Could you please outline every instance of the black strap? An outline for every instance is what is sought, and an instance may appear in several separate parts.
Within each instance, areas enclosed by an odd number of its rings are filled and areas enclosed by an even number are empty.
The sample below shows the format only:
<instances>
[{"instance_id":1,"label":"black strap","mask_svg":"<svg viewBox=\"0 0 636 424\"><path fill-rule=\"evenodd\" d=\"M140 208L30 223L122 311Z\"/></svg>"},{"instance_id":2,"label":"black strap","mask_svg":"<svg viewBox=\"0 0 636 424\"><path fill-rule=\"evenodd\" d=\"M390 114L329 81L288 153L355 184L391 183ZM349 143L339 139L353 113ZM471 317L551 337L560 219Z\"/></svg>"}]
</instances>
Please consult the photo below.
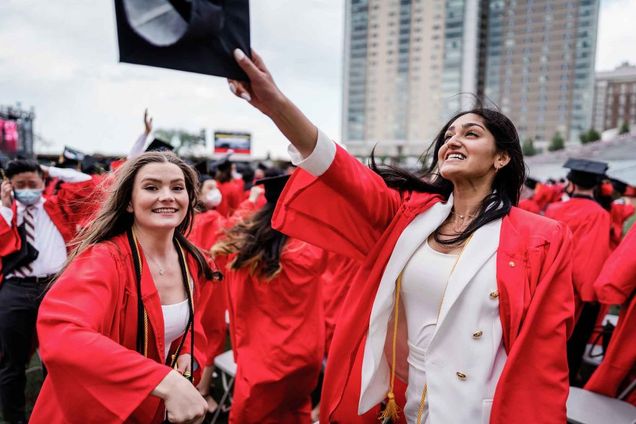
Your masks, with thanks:
<instances>
[{"instance_id":1,"label":"black strap","mask_svg":"<svg viewBox=\"0 0 636 424\"><path fill-rule=\"evenodd\" d=\"M178 255L183 284L188 298L188 303L190 315L186 329L179 346L175 354L175 361L178 358L188 333L190 330L191 342L190 357L191 355L190 377L185 377L192 382L193 380L192 375L194 371L194 341L195 337L194 330L194 304L190 287L185 256L183 250L175 237L174 242Z\"/></svg>"},{"instance_id":2,"label":"black strap","mask_svg":"<svg viewBox=\"0 0 636 424\"><path fill-rule=\"evenodd\" d=\"M140 257L136 241L130 228L127 233L129 243L131 250L136 279L137 301L137 326L136 349L140 354L145 355L144 348L146 343L145 336L146 338L144 327L144 308L142 300L141 283L141 264Z\"/></svg>"}]
</instances>

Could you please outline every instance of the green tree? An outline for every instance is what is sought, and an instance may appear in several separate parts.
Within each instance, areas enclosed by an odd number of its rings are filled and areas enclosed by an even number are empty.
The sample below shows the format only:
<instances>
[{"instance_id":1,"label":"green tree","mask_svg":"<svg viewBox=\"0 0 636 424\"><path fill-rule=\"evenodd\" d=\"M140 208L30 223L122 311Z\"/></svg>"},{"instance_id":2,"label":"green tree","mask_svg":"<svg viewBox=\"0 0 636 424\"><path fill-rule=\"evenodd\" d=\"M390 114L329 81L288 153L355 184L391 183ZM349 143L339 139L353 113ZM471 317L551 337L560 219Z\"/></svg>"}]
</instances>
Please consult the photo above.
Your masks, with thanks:
<instances>
[{"instance_id":1,"label":"green tree","mask_svg":"<svg viewBox=\"0 0 636 424\"><path fill-rule=\"evenodd\" d=\"M161 128L154 131L154 135L158 138L162 139L167 142L174 145L176 141L175 152L178 154L182 149L196 145L205 145L205 131L203 128L199 133L195 133L182 129L175 129L169 128L167 129Z\"/></svg>"},{"instance_id":2,"label":"green tree","mask_svg":"<svg viewBox=\"0 0 636 424\"><path fill-rule=\"evenodd\" d=\"M628 123L624 121L620 128L619 133L620 134L625 134L630 132L630 127Z\"/></svg>"},{"instance_id":3,"label":"green tree","mask_svg":"<svg viewBox=\"0 0 636 424\"><path fill-rule=\"evenodd\" d=\"M536 155L538 152L534 145L534 140L530 137L525 139L522 145L522 151L524 156L528 156L528 157Z\"/></svg>"},{"instance_id":4,"label":"green tree","mask_svg":"<svg viewBox=\"0 0 636 424\"><path fill-rule=\"evenodd\" d=\"M565 145L565 141L559 132L556 132L552 138L551 141L550 145L548 146L548 150L552 152L564 149Z\"/></svg>"},{"instance_id":5,"label":"green tree","mask_svg":"<svg viewBox=\"0 0 636 424\"><path fill-rule=\"evenodd\" d=\"M586 144L590 142L589 137L589 133L587 132L581 132L579 135L579 137L581 144Z\"/></svg>"},{"instance_id":6,"label":"green tree","mask_svg":"<svg viewBox=\"0 0 636 424\"><path fill-rule=\"evenodd\" d=\"M588 142L593 142L597 141L601 139L601 135L598 131L593 128L592 128L587 132Z\"/></svg>"}]
</instances>

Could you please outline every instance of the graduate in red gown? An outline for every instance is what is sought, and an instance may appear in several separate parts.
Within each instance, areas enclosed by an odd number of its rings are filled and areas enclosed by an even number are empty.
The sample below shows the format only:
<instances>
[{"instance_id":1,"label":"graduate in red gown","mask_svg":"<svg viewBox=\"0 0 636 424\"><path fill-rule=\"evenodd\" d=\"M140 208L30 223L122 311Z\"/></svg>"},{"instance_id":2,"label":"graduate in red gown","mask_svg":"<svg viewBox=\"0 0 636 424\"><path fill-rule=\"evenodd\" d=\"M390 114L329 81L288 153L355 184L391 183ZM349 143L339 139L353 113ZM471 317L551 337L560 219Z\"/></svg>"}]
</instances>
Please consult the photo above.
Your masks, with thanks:
<instances>
[{"instance_id":1,"label":"graduate in red gown","mask_svg":"<svg viewBox=\"0 0 636 424\"><path fill-rule=\"evenodd\" d=\"M278 424L311 423L311 392L316 386L321 367L324 348L324 327L321 296L320 277L326 266L326 255L322 250L296 239L289 238L271 228L271 218L278 196L288 177L282 176L263 179L268 204L232 228L225 238L214 247L213 252L226 257L223 270L227 284L231 339L237 368L229 423L244 424Z\"/></svg>"},{"instance_id":2,"label":"graduate in red gown","mask_svg":"<svg viewBox=\"0 0 636 424\"><path fill-rule=\"evenodd\" d=\"M38 315L38 330L41 358L49 371L29 422L49 424L99 422L161 423L167 417L172 422L201 423L206 411L206 402L189 380L204 362L205 339L198 317L200 284L211 284L213 273L202 253L183 236L191 222L197 195L196 176L190 167L172 153L148 152L126 162L118 171L109 196L89 227L82 232L65 268L44 298Z\"/></svg>"},{"instance_id":3,"label":"graduate in red gown","mask_svg":"<svg viewBox=\"0 0 636 424\"><path fill-rule=\"evenodd\" d=\"M232 163L228 158L226 158L218 163L216 169L215 179L217 183L217 187L221 193L222 197L221 203L218 205L217 209L220 214L226 218L232 215L239 206L243 197L242 191L236 183L232 173Z\"/></svg>"},{"instance_id":4,"label":"graduate in red gown","mask_svg":"<svg viewBox=\"0 0 636 424\"><path fill-rule=\"evenodd\" d=\"M533 213L540 214L542 210L538 203L534 198L535 191L538 181L530 177L527 177L524 183L522 190L521 196L518 207Z\"/></svg>"},{"instance_id":5,"label":"graduate in red gown","mask_svg":"<svg viewBox=\"0 0 636 424\"><path fill-rule=\"evenodd\" d=\"M551 204L546 211L545 215L567 225L572 230L574 249L574 263L572 279L576 303L576 326L568 344L568 364L570 372L570 384L579 385L578 375L586 345L592 335L601 308L594 290L594 282L610 253L610 214L594 199L594 193L607 171L607 163L581 159L568 159L563 167L571 169L567 176L568 182L566 192L570 198L566 201Z\"/></svg>"},{"instance_id":6,"label":"graduate in red gown","mask_svg":"<svg viewBox=\"0 0 636 424\"><path fill-rule=\"evenodd\" d=\"M200 308L201 312L200 317L207 341L204 367L200 381L197 387L208 403L208 411L211 413L215 411L218 405L209 393L214 369L214 358L224 351L227 335L227 327L225 319L226 303L224 281L216 281L212 284L204 284L201 288ZM199 205L193 219L193 226L187 238L207 255L220 236L226 223L226 219L215 210L223 198L216 186L215 180L208 176L200 177L201 185L199 196Z\"/></svg>"},{"instance_id":7,"label":"graduate in red gown","mask_svg":"<svg viewBox=\"0 0 636 424\"><path fill-rule=\"evenodd\" d=\"M292 144L293 160L299 167L284 189L271 222L273 226L289 236L361 261L336 327L329 354L321 401L320 422L325 423L377 422L377 409L387 400L382 416L393 420L400 415L395 400L395 378L407 377L405 416L410 423L528 423L565 423L568 390L566 341L573 324L573 303L571 234L564 224L515 208L525 173L518 135L511 121L497 111L480 108L458 114L445 124L435 140L433 162L424 179L399 169L369 169L321 133L277 87L261 58L252 49L251 58L235 50L236 59L249 78L249 83L230 80L231 91L270 117ZM427 261L409 260L423 254ZM425 266L434 262L444 266Z\"/></svg>"},{"instance_id":8,"label":"graduate in red gown","mask_svg":"<svg viewBox=\"0 0 636 424\"><path fill-rule=\"evenodd\" d=\"M599 301L607 305L620 305L620 312L619 319L602 362L583 388L612 397L618 397L636 377L636 337L634 333L636 326L636 298L634 294L636 290L636 227L632 227L626 237L608 259L594 285ZM636 389L625 395L625 399L636 406Z\"/></svg>"}]
</instances>

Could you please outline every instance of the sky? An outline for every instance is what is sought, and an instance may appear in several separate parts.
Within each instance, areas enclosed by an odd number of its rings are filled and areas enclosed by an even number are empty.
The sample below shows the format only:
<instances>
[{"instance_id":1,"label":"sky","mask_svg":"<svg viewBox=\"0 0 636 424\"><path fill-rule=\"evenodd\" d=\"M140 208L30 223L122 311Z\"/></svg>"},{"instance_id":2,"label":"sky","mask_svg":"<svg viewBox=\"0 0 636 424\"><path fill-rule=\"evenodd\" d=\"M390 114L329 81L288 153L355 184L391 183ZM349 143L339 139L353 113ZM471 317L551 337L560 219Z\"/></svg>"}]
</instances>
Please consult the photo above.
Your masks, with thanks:
<instances>
[{"instance_id":1,"label":"sky","mask_svg":"<svg viewBox=\"0 0 636 424\"><path fill-rule=\"evenodd\" d=\"M156 128L181 128L194 132L204 128L211 132L217 130L248 131L252 133L254 157L263 157L268 153L277 158L286 158L287 143L268 118L229 92L226 79L177 71L119 63L113 0L1 0L0 5L0 105L15 105L19 102L25 108L33 107L36 113L35 130L46 142L36 145L36 151L60 152L65 145L90 153L125 154L143 129L143 109L148 107ZM340 138L342 91L342 66L345 0L263 0L250 3L252 47L261 54L280 88L324 131L335 139ZM636 32L633 27L636 16L636 0L601 0L597 49L597 70L610 70L626 60L636 65Z\"/></svg>"}]
</instances>

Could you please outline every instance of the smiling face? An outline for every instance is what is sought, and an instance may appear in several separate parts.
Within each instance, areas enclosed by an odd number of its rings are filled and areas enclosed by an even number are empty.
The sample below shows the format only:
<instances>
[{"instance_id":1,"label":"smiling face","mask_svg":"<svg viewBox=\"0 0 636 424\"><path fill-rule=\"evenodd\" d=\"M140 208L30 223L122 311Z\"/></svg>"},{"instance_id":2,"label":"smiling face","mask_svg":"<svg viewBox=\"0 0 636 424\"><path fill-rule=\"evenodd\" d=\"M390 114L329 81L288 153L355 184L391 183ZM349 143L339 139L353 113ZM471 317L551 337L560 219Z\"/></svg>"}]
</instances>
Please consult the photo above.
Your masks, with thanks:
<instances>
[{"instance_id":1,"label":"smiling face","mask_svg":"<svg viewBox=\"0 0 636 424\"><path fill-rule=\"evenodd\" d=\"M175 229L183 220L188 212L189 198L183 172L177 165L170 163L151 163L141 167L135 176L131 200L127 210L134 214L135 225L150 230L168 230Z\"/></svg>"},{"instance_id":2,"label":"smiling face","mask_svg":"<svg viewBox=\"0 0 636 424\"><path fill-rule=\"evenodd\" d=\"M473 113L469 113L461 116L451 123L444 136L444 143L438 151L438 167L441 176L455 184L459 181L464 180L486 179L493 182L496 171L508 163L509 157L506 153L497 151L494 137L491 132L487 129L481 116Z\"/></svg>"}]
</instances>

